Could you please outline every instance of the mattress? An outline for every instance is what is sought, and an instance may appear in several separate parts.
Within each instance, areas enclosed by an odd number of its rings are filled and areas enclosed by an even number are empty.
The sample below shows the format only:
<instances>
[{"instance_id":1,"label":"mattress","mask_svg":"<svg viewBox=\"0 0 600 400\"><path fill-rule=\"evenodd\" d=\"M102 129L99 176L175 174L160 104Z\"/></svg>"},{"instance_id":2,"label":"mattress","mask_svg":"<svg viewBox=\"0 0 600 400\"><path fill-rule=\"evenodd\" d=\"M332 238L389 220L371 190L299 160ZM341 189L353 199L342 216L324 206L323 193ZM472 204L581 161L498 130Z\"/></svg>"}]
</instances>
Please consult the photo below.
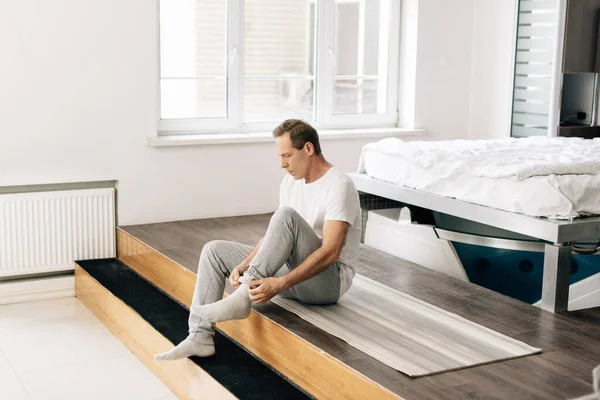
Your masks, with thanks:
<instances>
[{"instance_id":1,"label":"mattress","mask_svg":"<svg viewBox=\"0 0 600 400\"><path fill-rule=\"evenodd\" d=\"M585 215L600 214L600 139L588 140L577 138L535 138L465 141L405 142L396 138L388 138L363 146L358 171L378 180L476 204L531 216L561 219L570 219Z\"/></svg>"}]
</instances>

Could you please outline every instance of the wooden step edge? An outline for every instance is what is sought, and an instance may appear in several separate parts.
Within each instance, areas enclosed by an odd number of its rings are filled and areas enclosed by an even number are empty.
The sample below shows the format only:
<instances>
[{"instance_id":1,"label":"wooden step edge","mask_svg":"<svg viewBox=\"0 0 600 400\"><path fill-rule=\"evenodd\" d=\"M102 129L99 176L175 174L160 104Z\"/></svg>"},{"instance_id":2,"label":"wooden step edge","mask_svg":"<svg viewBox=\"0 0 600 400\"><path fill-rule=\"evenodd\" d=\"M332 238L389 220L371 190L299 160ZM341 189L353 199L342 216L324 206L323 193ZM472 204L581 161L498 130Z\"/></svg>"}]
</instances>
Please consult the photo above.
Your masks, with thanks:
<instances>
[{"instance_id":1,"label":"wooden step edge","mask_svg":"<svg viewBox=\"0 0 600 400\"><path fill-rule=\"evenodd\" d=\"M321 350L307 341L261 314L253 310L247 319L216 324L218 329L317 399L338 399L342 398L355 399L400 399L402 398L362 374ZM191 304L196 279L196 275L126 232L118 229L118 257L121 261L188 308Z\"/></svg>"},{"instance_id":2,"label":"wooden step edge","mask_svg":"<svg viewBox=\"0 0 600 400\"><path fill-rule=\"evenodd\" d=\"M172 348L173 344L156 330L134 310L116 297L83 269L75 263L75 296L139 359L181 400L195 400L211 398L218 399L238 399L210 375L195 363L188 359L175 362L157 361L153 359L154 354L165 352Z\"/></svg>"}]
</instances>

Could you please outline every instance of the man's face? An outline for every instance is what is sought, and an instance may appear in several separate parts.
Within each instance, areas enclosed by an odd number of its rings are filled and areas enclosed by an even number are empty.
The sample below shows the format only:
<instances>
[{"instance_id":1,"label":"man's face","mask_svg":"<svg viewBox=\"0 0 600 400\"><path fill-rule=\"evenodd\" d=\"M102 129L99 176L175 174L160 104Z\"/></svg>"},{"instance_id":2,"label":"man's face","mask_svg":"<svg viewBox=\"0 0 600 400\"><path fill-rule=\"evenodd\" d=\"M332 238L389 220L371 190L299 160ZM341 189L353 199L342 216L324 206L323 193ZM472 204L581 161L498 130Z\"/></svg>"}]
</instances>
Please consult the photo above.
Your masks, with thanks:
<instances>
[{"instance_id":1,"label":"man's face","mask_svg":"<svg viewBox=\"0 0 600 400\"><path fill-rule=\"evenodd\" d=\"M312 144L308 143L300 150L294 148L291 141L288 133L276 138L276 150L277 154L280 159L280 166L284 169L295 179L302 179L307 176L310 168L310 154L312 154Z\"/></svg>"}]
</instances>

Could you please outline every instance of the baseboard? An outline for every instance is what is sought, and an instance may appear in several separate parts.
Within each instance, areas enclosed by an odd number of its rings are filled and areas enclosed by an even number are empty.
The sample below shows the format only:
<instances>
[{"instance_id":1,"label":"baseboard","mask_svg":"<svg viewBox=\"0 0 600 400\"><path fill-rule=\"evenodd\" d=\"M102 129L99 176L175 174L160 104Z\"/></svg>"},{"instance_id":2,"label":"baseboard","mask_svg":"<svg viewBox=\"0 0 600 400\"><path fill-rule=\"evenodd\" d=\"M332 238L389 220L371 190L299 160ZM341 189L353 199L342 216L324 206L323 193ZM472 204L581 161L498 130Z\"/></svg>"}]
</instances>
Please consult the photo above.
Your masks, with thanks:
<instances>
[{"instance_id":1,"label":"baseboard","mask_svg":"<svg viewBox=\"0 0 600 400\"><path fill-rule=\"evenodd\" d=\"M29 279L23 279L11 281L0 282L0 305L28 302L69 297L75 297L74 280L74 275L68 275L66 276L59 276Z\"/></svg>"},{"instance_id":2,"label":"baseboard","mask_svg":"<svg viewBox=\"0 0 600 400\"><path fill-rule=\"evenodd\" d=\"M35 278L40 277L44 275L50 275L60 273L68 273L74 271L74 262L64 264L49 266L40 266L36 267L26 268L24 273L23 269L12 269L0 271L0 281L19 279L25 275L25 277L31 277Z\"/></svg>"}]
</instances>

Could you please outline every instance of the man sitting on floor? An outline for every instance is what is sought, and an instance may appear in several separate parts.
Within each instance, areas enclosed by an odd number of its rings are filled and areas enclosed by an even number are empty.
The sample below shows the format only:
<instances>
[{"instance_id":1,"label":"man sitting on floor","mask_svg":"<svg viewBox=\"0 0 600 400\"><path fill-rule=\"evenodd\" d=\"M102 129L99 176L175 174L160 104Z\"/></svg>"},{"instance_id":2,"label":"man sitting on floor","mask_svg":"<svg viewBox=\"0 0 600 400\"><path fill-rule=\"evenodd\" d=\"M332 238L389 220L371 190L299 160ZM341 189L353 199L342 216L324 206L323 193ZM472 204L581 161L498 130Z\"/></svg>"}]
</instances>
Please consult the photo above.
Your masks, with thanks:
<instances>
[{"instance_id":1,"label":"man sitting on floor","mask_svg":"<svg viewBox=\"0 0 600 400\"><path fill-rule=\"evenodd\" d=\"M267 302L276 295L296 299L305 303L321 305L335 303L350 287L354 274L352 267L358 256L361 230L361 212L358 193L350 178L339 169L326 161L321 151L318 134L308 123L298 120L286 120L275 129L276 148L282 167L287 171L280 188L280 206L271 219L265 235L255 248L238 243L225 241L213 241L204 246L200 258L197 278L189 320L189 336L176 347L165 353L154 356L159 360L175 360L195 356L206 357L214 354L214 323L222 321L247 318L250 313L252 302L261 304ZM222 299L227 276L236 289L228 298Z\"/></svg>"}]
</instances>

